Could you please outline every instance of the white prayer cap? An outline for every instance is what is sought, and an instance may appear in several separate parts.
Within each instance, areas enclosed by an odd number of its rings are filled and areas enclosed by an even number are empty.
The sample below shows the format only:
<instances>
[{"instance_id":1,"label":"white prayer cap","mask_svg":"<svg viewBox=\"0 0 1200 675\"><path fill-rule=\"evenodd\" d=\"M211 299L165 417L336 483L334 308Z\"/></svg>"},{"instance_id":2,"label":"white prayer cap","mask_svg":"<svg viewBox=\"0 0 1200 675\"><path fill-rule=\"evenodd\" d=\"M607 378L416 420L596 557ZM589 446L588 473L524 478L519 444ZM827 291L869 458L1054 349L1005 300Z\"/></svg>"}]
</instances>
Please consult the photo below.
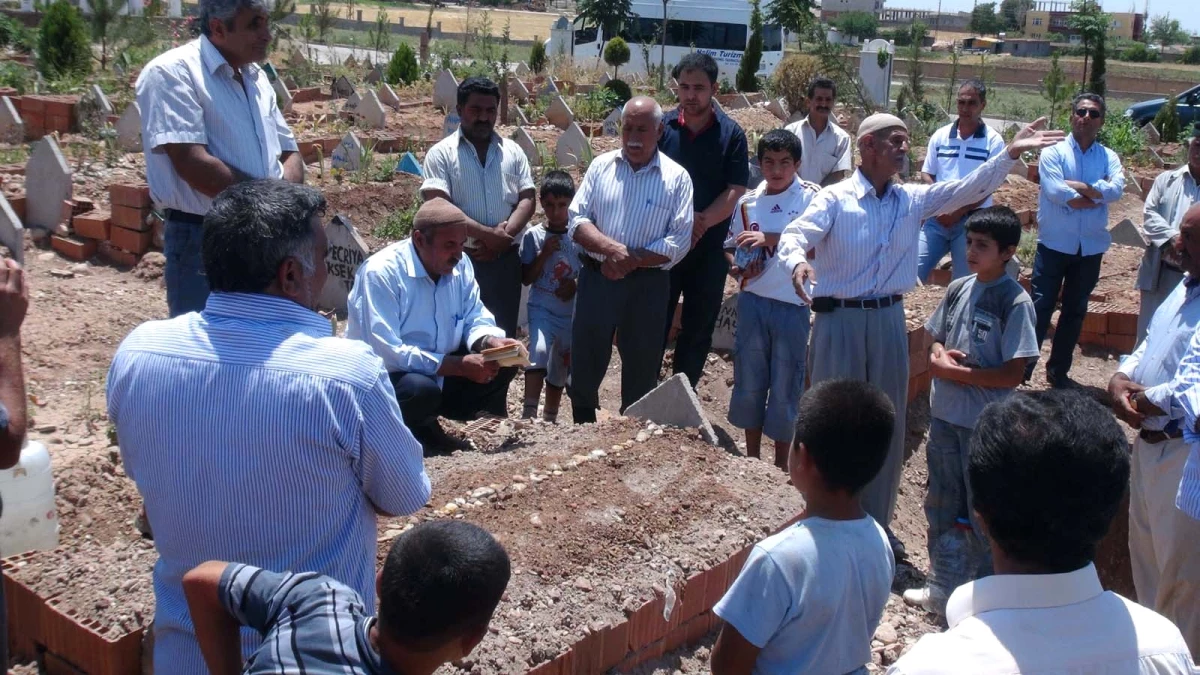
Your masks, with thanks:
<instances>
[{"instance_id":1,"label":"white prayer cap","mask_svg":"<svg viewBox=\"0 0 1200 675\"><path fill-rule=\"evenodd\" d=\"M904 121L897 116L885 113L877 113L871 115L860 123L856 140L860 140L870 134L887 129L897 127L902 128L908 131L907 126Z\"/></svg>"}]
</instances>

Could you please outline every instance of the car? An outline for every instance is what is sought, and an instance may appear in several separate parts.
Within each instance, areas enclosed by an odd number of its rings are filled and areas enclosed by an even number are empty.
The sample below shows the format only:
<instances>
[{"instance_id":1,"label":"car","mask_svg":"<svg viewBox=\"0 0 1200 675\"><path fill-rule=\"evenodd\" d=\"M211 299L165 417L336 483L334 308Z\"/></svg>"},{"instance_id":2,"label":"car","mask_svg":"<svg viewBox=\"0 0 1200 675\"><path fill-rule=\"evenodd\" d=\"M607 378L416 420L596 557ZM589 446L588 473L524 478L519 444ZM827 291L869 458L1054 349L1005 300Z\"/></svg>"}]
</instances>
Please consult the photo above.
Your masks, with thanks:
<instances>
[{"instance_id":1,"label":"car","mask_svg":"<svg viewBox=\"0 0 1200 675\"><path fill-rule=\"evenodd\" d=\"M1182 127L1186 128L1196 122L1200 122L1200 85L1196 85L1178 95L1176 105ZM1133 104L1125 111L1125 116L1132 119L1135 124L1140 127L1152 121L1161 108L1166 102L1167 98L1157 98Z\"/></svg>"}]
</instances>

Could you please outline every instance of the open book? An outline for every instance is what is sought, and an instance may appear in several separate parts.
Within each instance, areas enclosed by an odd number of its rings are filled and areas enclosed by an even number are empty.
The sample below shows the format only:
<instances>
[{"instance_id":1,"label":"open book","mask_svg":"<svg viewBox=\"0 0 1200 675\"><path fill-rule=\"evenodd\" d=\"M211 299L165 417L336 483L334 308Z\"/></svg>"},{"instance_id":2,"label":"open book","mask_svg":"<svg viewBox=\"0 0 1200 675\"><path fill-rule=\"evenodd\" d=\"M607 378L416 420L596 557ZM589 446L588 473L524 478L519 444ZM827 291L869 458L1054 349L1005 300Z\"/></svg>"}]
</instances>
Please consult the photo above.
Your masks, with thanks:
<instances>
[{"instance_id":1,"label":"open book","mask_svg":"<svg viewBox=\"0 0 1200 675\"><path fill-rule=\"evenodd\" d=\"M517 343L483 350L481 354L484 358L485 362L496 362L499 366L504 367L520 366L527 367L531 365L528 359L528 351L524 345Z\"/></svg>"}]
</instances>

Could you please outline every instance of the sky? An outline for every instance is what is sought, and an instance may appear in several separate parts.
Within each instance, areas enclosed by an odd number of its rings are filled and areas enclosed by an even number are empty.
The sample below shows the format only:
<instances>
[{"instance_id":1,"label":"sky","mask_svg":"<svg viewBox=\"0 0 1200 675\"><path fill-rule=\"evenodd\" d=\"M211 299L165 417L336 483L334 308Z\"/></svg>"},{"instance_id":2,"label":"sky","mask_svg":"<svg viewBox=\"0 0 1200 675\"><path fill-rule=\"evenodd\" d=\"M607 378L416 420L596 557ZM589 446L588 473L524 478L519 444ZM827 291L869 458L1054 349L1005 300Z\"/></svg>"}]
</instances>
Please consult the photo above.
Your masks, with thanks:
<instances>
[{"instance_id":1,"label":"sky","mask_svg":"<svg viewBox=\"0 0 1200 675\"><path fill-rule=\"evenodd\" d=\"M1200 34L1200 12L1196 12L1196 0L1149 0L1149 16L1154 17L1167 13L1173 18L1179 20L1183 28L1193 34ZM1102 0L1101 5L1108 12L1129 12L1132 4L1139 13L1143 11L1146 0ZM885 7L892 8L919 9L938 9L939 0L886 0ZM942 11L971 11L974 5L974 0L941 0Z\"/></svg>"}]
</instances>

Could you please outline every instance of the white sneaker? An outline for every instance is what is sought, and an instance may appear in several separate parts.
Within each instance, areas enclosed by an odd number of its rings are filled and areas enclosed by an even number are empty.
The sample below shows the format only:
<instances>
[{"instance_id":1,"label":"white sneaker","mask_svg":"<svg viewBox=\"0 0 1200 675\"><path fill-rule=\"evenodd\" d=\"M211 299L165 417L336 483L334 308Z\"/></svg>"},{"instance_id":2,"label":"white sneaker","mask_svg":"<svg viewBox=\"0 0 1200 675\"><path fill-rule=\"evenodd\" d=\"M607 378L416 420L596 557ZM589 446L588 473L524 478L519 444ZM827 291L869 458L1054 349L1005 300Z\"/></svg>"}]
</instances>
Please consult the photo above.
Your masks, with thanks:
<instances>
[{"instance_id":1,"label":"white sneaker","mask_svg":"<svg viewBox=\"0 0 1200 675\"><path fill-rule=\"evenodd\" d=\"M933 591L928 587L905 590L902 597L906 604L923 609L928 612L944 616L945 610L946 599L939 597L941 595Z\"/></svg>"}]
</instances>

